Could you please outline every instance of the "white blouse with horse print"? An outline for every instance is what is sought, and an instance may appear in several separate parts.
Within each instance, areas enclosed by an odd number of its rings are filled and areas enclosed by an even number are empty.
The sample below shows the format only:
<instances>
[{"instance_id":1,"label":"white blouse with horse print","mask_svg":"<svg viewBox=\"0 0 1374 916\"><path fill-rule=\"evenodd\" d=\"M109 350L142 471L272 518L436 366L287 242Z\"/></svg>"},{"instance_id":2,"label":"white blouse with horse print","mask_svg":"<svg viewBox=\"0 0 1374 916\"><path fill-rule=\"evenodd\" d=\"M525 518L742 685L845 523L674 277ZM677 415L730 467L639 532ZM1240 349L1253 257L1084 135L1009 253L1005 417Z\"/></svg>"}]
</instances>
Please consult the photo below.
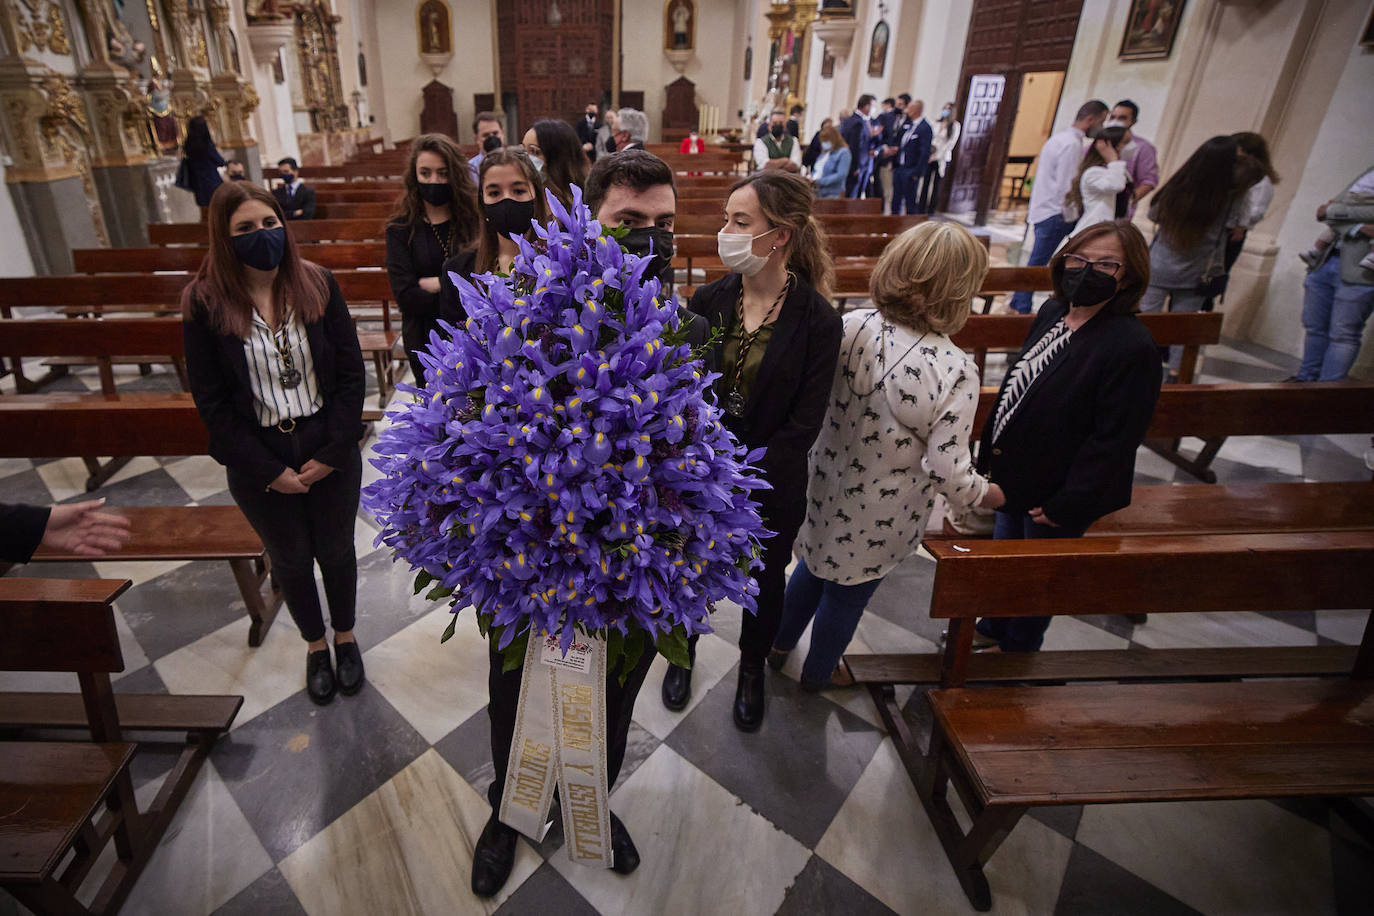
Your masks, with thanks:
<instances>
[{"instance_id":1,"label":"white blouse with horse print","mask_svg":"<svg viewBox=\"0 0 1374 916\"><path fill-rule=\"evenodd\" d=\"M845 314L843 340L825 423L810 453L806 517L797 537L797 546L810 571L822 579L849 585L881 578L917 548L934 505L935 492L943 494L956 515L981 500L990 484L974 470L969 448L979 391L979 379L974 362L945 335L933 331L922 334L884 320L874 309L863 309Z\"/></svg>"}]
</instances>

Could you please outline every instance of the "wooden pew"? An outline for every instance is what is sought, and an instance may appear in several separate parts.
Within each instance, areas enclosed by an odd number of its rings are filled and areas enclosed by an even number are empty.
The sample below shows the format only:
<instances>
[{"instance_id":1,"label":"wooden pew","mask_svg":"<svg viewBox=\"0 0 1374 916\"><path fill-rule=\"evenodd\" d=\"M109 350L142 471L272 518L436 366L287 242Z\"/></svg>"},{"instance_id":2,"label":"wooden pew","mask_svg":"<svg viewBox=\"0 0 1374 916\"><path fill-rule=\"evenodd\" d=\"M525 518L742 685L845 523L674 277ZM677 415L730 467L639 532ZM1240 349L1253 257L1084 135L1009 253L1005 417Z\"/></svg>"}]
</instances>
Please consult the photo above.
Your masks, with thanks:
<instances>
[{"instance_id":1,"label":"wooden pew","mask_svg":"<svg viewBox=\"0 0 1374 916\"><path fill-rule=\"evenodd\" d=\"M73 249L74 270L78 273L147 273L161 271L196 272L208 249L203 247L169 246L171 247ZM350 243L306 243L298 246L301 257L334 271L385 267L385 243L378 241Z\"/></svg>"},{"instance_id":2,"label":"wooden pew","mask_svg":"<svg viewBox=\"0 0 1374 916\"><path fill-rule=\"evenodd\" d=\"M181 291L189 280L185 274L159 273L155 274L104 274L0 279L0 307L35 306L55 307L67 315L104 315L108 313L125 312L162 316L178 314ZM357 335L365 357L373 361L379 392L379 407L383 407L406 367L406 361L397 359L394 352L401 335L391 328L390 303L392 296L388 275L381 270L338 270L333 272L342 294L351 307L377 302L381 308L382 330L360 330ZM100 348L99 333L77 338L83 329L70 327L58 335L41 336L35 343L57 352L32 355L66 356L62 349L76 347L78 340L89 340L88 347ZM172 333L168 331L158 338L158 349L133 351L138 354L163 352ZM132 334L152 334L152 325L130 326ZM167 263L184 264L183 255L169 255ZM110 255L83 256L83 260L108 261ZM73 335L71 342L61 342L58 336ZM146 363L144 359L125 359L129 362ZM11 353L0 342L0 353ZM129 357L135 354L127 352L113 355ZM182 354L179 348L172 353L178 359Z\"/></svg>"},{"instance_id":3,"label":"wooden pew","mask_svg":"<svg viewBox=\"0 0 1374 916\"><path fill-rule=\"evenodd\" d=\"M925 541L937 564L930 616L951 621L942 688L926 695L935 715L929 750L922 756L895 703L880 702L879 710L963 888L974 909L989 910L992 898L982 868L1029 806L1288 797L1344 797L1374 794L1374 613L1346 679L1206 683L1162 683L964 688L976 617L1128 613L1275 611L1368 608L1374 595L1374 530L1288 534L1100 538L1016 541ZM972 823L965 833L946 799L952 782ZM1054 582L1055 588L1027 588L1034 582ZM1224 650L1237 657L1253 649Z\"/></svg>"},{"instance_id":4,"label":"wooden pew","mask_svg":"<svg viewBox=\"0 0 1374 916\"><path fill-rule=\"evenodd\" d=\"M349 185L337 186L323 185L316 188L317 204L334 203L370 203L395 205L404 188L388 189L355 189Z\"/></svg>"},{"instance_id":5,"label":"wooden pew","mask_svg":"<svg viewBox=\"0 0 1374 916\"><path fill-rule=\"evenodd\" d=\"M819 198L814 201L813 212L817 214L862 215L877 216L882 215L882 202L880 198L849 199L843 198ZM676 212L678 216L709 214L717 216L723 215L728 193L722 191L701 195L689 195L678 194Z\"/></svg>"},{"instance_id":6,"label":"wooden pew","mask_svg":"<svg viewBox=\"0 0 1374 916\"><path fill-rule=\"evenodd\" d=\"M206 455L209 437L189 394L127 394L116 397L61 393L57 394L0 396L0 457L57 457L99 455L125 459L146 455ZM220 560L229 562L251 621L248 645L255 646L261 643L280 606L282 596L269 581L270 569L261 541L236 506L192 507L111 507L112 511L129 515L135 526L130 541L112 555L128 561ZM31 562L54 562L80 559L65 553L40 547ZM88 491L101 483L87 482Z\"/></svg>"},{"instance_id":7,"label":"wooden pew","mask_svg":"<svg viewBox=\"0 0 1374 916\"><path fill-rule=\"evenodd\" d=\"M289 227L292 237L298 242L344 241L349 242L385 240L385 218L335 220L331 219L301 220L292 222ZM208 227L202 223L167 223L148 225L150 245L194 245L205 246L208 242Z\"/></svg>"},{"instance_id":8,"label":"wooden pew","mask_svg":"<svg viewBox=\"0 0 1374 916\"><path fill-rule=\"evenodd\" d=\"M1156 438L1251 436L1365 434L1374 433L1374 383L1355 381L1315 383L1168 385L1162 388L1147 435ZM981 391L973 429L979 432L997 397L997 388L983 387Z\"/></svg>"},{"instance_id":9,"label":"wooden pew","mask_svg":"<svg viewBox=\"0 0 1374 916\"><path fill-rule=\"evenodd\" d=\"M1103 517L1088 530L1086 537L1291 533L1334 531L1374 531L1374 482L1251 483L1220 486L1156 485L1134 487L1131 506ZM1263 648L1245 654L1223 649L1149 650L1145 649L1045 651L1030 653L971 654L967 661L965 683L1062 682L1126 679L1335 675L1349 673L1354 662L1355 648L1342 646ZM892 699L894 684L940 684L943 666L954 664L939 653L853 654L844 658L853 676L883 703ZM960 536L947 527L938 537L965 546L975 538Z\"/></svg>"},{"instance_id":10,"label":"wooden pew","mask_svg":"<svg viewBox=\"0 0 1374 916\"><path fill-rule=\"evenodd\" d=\"M226 561L229 565L250 618L248 645L259 646L270 628L282 603L282 594L271 582L270 565L261 540L237 506L110 506L109 511L130 518L132 534L125 544L107 554L110 562ZM87 558L41 546L31 558L31 563L82 561Z\"/></svg>"},{"instance_id":11,"label":"wooden pew","mask_svg":"<svg viewBox=\"0 0 1374 916\"><path fill-rule=\"evenodd\" d=\"M5 620L6 638L0 642L0 669L11 671L64 671L78 674L80 694L7 694L0 697L0 728L78 728L90 732L90 742L0 741L0 810L5 814L0 836L0 883L23 904L38 913L116 913L159 844L217 738L228 730L242 703L242 696L114 695L109 674L125 669L111 603L132 585L128 580L44 580L0 578L0 616ZM185 748L148 809L139 811L129 767L138 746L125 740L123 731L148 728L183 733ZM86 907L77 898L93 866L111 840L115 847L115 862Z\"/></svg>"},{"instance_id":12,"label":"wooden pew","mask_svg":"<svg viewBox=\"0 0 1374 916\"><path fill-rule=\"evenodd\" d=\"M926 215L906 215L888 216L867 214L855 215L839 213L819 213L818 217L823 229L829 234L888 236L897 234L928 219ZM679 235L702 235L715 236L721 228L719 215L715 214L678 215L675 221L675 233Z\"/></svg>"},{"instance_id":13,"label":"wooden pew","mask_svg":"<svg viewBox=\"0 0 1374 916\"><path fill-rule=\"evenodd\" d=\"M29 394L48 381L66 374L70 365L93 362L98 366L102 394L115 394L114 363L148 364L155 362L172 362L184 390L190 390L186 373L180 319L121 318L95 321L73 321L69 319L0 319L0 351L14 358L17 390ZM46 377L31 381L24 375L21 360L25 357L48 357L50 367Z\"/></svg>"},{"instance_id":14,"label":"wooden pew","mask_svg":"<svg viewBox=\"0 0 1374 916\"><path fill-rule=\"evenodd\" d=\"M395 210L393 202L331 202L317 202L315 218L332 220L339 219L353 220L368 219L387 220Z\"/></svg>"}]
</instances>

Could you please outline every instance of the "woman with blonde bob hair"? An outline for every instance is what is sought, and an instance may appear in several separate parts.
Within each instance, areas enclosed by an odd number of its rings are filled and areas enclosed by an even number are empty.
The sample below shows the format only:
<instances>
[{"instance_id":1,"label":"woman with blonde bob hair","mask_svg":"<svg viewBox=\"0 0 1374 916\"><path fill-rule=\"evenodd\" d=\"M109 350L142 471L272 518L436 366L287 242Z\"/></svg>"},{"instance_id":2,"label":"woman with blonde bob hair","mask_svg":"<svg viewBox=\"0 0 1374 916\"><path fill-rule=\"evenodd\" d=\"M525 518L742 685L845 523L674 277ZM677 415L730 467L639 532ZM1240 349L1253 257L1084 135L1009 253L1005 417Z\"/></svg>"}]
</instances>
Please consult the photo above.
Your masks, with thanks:
<instances>
[{"instance_id":1,"label":"woman with blonde bob hair","mask_svg":"<svg viewBox=\"0 0 1374 916\"><path fill-rule=\"evenodd\" d=\"M800 559L786 587L782 620L769 662L780 669L814 617L810 648L800 674L803 688L813 690L852 684L852 677L837 667L871 596L886 575L917 548L938 491L956 515L975 505L994 509L1004 501L1000 488L975 472L968 447L980 388L975 364L948 336L963 327L988 267L987 251L968 231L954 223L927 222L901 233L883 252L869 284L875 307L846 314L839 364L832 384L826 420L810 453L806 516L796 540Z\"/></svg>"}]
</instances>

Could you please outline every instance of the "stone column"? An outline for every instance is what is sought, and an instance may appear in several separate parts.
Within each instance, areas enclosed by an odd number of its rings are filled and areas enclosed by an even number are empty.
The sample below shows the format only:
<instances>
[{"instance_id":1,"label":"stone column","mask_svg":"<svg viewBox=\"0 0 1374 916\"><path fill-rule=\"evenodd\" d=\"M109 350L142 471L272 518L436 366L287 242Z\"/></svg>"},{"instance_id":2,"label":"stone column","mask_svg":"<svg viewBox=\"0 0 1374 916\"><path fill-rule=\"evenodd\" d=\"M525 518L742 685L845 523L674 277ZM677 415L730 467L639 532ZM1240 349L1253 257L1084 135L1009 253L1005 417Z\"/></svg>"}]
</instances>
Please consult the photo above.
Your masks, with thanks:
<instances>
[{"instance_id":1,"label":"stone column","mask_svg":"<svg viewBox=\"0 0 1374 916\"><path fill-rule=\"evenodd\" d=\"M0 61L0 125L12 164L6 168L6 180L21 221L35 268L40 273L70 273L72 249L105 246L109 243L101 200L96 188L88 149L93 134L85 103L68 78L33 60L11 55Z\"/></svg>"}]
</instances>

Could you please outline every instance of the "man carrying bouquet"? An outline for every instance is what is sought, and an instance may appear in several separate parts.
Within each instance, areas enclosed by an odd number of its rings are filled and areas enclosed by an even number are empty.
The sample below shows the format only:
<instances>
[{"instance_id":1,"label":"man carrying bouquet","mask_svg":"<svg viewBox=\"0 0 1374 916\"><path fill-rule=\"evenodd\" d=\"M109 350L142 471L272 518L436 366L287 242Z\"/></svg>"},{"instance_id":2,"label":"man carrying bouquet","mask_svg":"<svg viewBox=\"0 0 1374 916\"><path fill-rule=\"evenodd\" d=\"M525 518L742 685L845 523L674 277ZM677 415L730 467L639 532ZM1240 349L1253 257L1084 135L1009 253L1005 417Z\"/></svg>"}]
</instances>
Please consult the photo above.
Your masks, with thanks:
<instances>
[{"instance_id":1,"label":"man carrying bouquet","mask_svg":"<svg viewBox=\"0 0 1374 916\"><path fill-rule=\"evenodd\" d=\"M627 150L597 159L585 183L585 203L604 229L620 227L630 231L619 240L628 253L655 257L645 276L658 276L664 283L665 297L671 289L673 240L676 196L671 169L657 156L642 150ZM487 794L494 810L474 848L472 888L476 895L489 898L500 892L513 867L519 833L498 819L516 722L523 672L522 666L503 673L503 656L490 649L489 683L492 756L496 778ZM646 650L621 683L620 671L610 671L606 683L606 775L608 788L614 786L622 766L635 702L656 653ZM613 870L626 876L637 868L641 858L624 824L612 813L610 817ZM705 319L679 307L679 317L687 332L687 342L695 349L707 341L708 329Z\"/></svg>"}]
</instances>

